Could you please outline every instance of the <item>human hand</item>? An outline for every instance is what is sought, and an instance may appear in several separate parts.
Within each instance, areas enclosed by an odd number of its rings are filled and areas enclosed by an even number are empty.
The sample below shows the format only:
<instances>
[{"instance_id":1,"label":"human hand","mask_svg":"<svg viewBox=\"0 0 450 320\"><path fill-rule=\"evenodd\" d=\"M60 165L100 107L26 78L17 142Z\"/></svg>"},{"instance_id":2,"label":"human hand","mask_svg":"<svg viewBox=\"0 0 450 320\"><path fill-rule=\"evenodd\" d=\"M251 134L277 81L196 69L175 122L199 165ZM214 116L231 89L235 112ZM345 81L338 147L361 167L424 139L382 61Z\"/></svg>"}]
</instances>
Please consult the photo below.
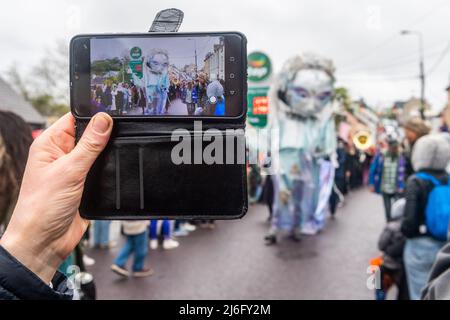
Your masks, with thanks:
<instances>
[{"instance_id":1,"label":"human hand","mask_svg":"<svg viewBox=\"0 0 450 320\"><path fill-rule=\"evenodd\" d=\"M107 144L111 133L113 121L111 117L105 113L98 113L91 120L77 145L75 145L75 137L74 118L69 112L41 134L31 146L18 200L15 209L8 227L0 241L0 245L29 269L39 276L46 284L50 282L62 261L68 256L78 243L88 226L88 221L81 218L78 211L87 173L97 157Z\"/></svg>"}]
</instances>

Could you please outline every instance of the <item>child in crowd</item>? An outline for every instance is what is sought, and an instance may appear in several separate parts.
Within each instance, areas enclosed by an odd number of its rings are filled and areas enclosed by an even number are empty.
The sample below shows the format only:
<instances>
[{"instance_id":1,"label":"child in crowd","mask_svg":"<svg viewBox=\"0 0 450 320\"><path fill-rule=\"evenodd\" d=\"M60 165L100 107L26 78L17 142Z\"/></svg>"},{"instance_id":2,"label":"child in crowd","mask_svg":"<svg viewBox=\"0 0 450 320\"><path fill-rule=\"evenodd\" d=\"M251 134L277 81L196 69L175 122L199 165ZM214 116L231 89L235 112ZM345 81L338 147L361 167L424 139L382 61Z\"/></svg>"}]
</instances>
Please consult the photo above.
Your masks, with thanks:
<instances>
[{"instance_id":1,"label":"child in crowd","mask_svg":"<svg viewBox=\"0 0 450 320\"><path fill-rule=\"evenodd\" d=\"M387 223L378 241L378 247L382 252L382 263L380 267L381 277L381 288L377 289L377 300L384 300L388 290L387 284L391 283L396 285L398 289L397 300L409 300L408 288L403 263L403 252L406 239L401 231L401 225L404 214L405 203L405 199L401 198L392 204L392 210L391 221Z\"/></svg>"}]
</instances>

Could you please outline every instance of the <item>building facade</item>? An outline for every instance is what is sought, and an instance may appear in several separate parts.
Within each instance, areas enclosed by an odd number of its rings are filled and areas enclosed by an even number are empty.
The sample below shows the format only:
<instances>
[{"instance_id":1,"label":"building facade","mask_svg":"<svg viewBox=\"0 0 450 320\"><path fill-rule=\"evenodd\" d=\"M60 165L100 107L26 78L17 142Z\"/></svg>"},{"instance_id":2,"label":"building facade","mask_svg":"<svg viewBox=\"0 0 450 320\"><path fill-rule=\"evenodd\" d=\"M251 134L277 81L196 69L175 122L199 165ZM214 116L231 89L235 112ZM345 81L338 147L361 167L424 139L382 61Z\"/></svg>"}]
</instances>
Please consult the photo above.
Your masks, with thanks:
<instances>
[{"instance_id":1,"label":"building facade","mask_svg":"<svg viewBox=\"0 0 450 320\"><path fill-rule=\"evenodd\" d=\"M210 81L214 80L225 79L225 58L224 45L223 40L218 44L214 45L213 52L209 52L206 56L204 60L204 72L207 74Z\"/></svg>"}]
</instances>

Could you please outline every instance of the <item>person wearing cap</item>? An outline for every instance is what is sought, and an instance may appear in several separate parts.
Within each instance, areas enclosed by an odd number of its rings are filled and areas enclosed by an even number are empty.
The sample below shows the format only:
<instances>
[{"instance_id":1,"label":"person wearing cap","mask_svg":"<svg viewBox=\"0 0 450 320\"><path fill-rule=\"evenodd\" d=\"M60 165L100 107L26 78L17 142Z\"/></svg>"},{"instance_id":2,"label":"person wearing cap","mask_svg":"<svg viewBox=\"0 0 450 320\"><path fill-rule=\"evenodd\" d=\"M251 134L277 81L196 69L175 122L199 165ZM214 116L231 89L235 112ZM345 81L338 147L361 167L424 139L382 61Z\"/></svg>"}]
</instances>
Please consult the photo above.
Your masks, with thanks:
<instances>
[{"instance_id":1,"label":"person wearing cap","mask_svg":"<svg viewBox=\"0 0 450 320\"><path fill-rule=\"evenodd\" d=\"M393 135L388 135L386 139L387 145L387 150L378 152L372 161L369 173L369 186L372 191L382 195L385 209L385 214L387 223L391 220L391 207L393 202L397 199L399 195L403 193L405 188L405 158L399 151L399 143L397 138Z\"/></svg>"},{"instance_id":2,"label":"person wearing cap","mask_svg":"<svg viewBox=\"0 0 450 320\"><path fill-rule=\"evenodd\" d=\"M430 130L429 126L419 117L414 117L409 119L403 124L403 128L405 133L406 143L404 154L405 160L406 161L405 168L405 180L414 173L411 161L411 155L413 147L416 141L423 136L429 134Z\"/></svg>"}]
</instances>

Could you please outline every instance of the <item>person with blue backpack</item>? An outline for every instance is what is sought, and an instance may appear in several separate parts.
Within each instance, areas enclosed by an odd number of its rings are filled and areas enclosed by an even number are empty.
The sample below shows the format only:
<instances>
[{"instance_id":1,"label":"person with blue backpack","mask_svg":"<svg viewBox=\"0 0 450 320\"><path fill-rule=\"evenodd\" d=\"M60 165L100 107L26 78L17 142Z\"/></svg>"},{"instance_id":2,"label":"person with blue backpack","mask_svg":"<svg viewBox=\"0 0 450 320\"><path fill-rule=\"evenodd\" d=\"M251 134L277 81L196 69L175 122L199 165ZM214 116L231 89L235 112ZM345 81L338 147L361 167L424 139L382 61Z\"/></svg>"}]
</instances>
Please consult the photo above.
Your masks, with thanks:
<instances>
[{"instance_id":1,"label":"person with blue backpack","mask_svg":"<svg viewBox=\"0 0 450 320\"><path fill-rule=\"evenodd\" d=\"M410 297L413 301L420 299L422 289L426 286L430 272L438 252L446 242L450 217L450 182L449 177L445 169L450 161L450 144L441 134L425 135L417 141L412 152L412 164L415 174L409 177L406 186L406 193L405 216L400 229L407 239L404 251L404 261Z\"/></svg>"}]
</instances>

